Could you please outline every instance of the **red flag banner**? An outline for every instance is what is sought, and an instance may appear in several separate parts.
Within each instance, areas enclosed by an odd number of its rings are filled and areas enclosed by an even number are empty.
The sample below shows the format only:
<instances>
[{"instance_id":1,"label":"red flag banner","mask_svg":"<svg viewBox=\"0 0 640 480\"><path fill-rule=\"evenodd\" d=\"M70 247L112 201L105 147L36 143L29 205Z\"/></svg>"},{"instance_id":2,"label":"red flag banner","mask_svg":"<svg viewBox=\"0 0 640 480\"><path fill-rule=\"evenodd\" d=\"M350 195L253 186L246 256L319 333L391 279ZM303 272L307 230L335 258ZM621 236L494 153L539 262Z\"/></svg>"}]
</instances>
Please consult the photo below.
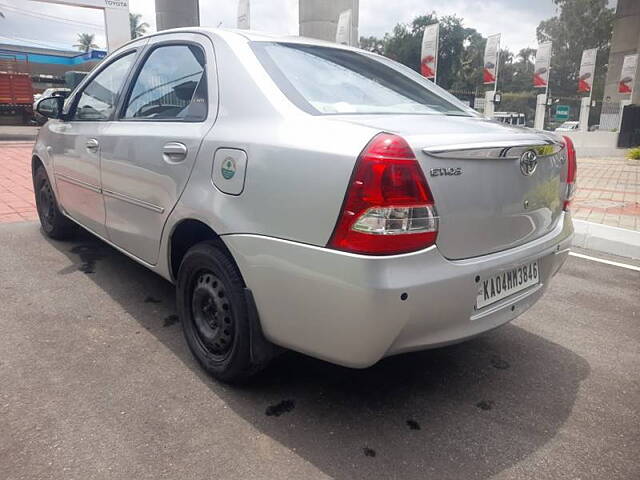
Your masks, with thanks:
<instances>
[{"instance_id":1,"label":"red flag banner","mask_svg":"<svg viewBox=\"0 0 640 480\"><path fill-rule=\"evenodd\" d=\"M638 58L638 54L624 56L624 59L619 82L618 93L632 93L635 80L637 72Z\"/></svg>"},{"instance_id":2,"label":"red flag banner","mask_svg":"<svg viewBox=\"0 0 640 480\"><path fill-rule=\"evenodd\" d=\"M421 57L421 74L428 79L435 79L437 70L438 56L439 30L439 24L433 24L427 26L425 29L422 42Z\"/></svg>"},{"instance_id":3,"label":"red flag banner","mask_svg":"<svg viewBox=\"0 0 640 480\"><path fill-rule=\"evenodd\" d=\"M578 81L578 92L583 93L590 93L592 88L597 54L597 49L589 49L583 51Z\"/></svg>"},{"instance_id":4,"label":"red flag banner","mask_svg":"<svg viewBox=\"0 0 640 480\"><path fill-rule=\"evenodd\" d=\"M500 34L488 36L484 55L483 78L483 84L491 84L496 82L497 72L498 55L500 40Z\"/></svg>"}]
</instances>

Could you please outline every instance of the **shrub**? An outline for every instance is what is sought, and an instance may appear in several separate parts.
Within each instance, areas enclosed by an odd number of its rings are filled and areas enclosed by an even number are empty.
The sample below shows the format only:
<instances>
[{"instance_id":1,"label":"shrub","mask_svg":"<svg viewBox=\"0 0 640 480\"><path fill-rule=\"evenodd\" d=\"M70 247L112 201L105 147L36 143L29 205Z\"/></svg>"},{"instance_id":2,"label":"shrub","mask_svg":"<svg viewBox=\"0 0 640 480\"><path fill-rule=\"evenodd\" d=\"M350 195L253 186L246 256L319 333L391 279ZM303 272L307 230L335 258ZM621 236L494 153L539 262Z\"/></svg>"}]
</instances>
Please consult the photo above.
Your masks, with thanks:
<instances>
[{"instance_id":1,"label":"shrub","mask_svg":"<svg viewBox=\"0 0 640 480\"><path fill-rule=\"evenodd\" d=\"M633 148L629 151L628 158L636 160L640 160L640 147L635 147L637 148Z\"/></svg>"}]
</instances>

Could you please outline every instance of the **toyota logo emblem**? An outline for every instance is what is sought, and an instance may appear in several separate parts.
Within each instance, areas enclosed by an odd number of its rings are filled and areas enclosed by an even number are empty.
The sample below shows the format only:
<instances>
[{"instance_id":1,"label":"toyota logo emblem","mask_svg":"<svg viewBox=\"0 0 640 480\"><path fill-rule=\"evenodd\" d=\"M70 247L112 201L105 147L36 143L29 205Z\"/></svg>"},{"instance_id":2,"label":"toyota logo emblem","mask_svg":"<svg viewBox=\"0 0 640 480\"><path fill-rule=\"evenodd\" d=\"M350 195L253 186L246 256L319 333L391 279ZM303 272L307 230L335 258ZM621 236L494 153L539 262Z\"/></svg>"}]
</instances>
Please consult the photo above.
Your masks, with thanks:
<instances>
[{"instance_id":1,"label":"toyota logo emblem","mask_svg":"<svg viewBox=\"0 0 640 480\"><path fill-rule=\"evenodd\" d=\"M531 176L535 172L538 163L537 158L537 153L533 150L528 150L521 155L520 162L520 168L523 175L527 176Z\"/></svg>"}]
</instances>

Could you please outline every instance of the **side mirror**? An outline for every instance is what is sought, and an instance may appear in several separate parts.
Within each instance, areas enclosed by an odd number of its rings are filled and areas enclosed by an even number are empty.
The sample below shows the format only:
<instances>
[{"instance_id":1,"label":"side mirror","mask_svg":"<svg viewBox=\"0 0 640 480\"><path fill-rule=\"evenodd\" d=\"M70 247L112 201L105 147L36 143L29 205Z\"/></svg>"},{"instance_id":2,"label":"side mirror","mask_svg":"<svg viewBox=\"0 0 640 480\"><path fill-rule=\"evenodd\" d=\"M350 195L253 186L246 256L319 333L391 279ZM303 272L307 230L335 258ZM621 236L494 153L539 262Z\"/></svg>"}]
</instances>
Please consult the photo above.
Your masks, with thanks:
<instances>
[{"instance_id":1,"label":"side mirror","mask_svg":"<svg viewBox=\"0 0 640 480\"><path fill-rule=\"evenodd\" d=\"M56 96L52 97L49 97L39 100L36 107L36 111L44 117L57 119L62 117L61 116L64 102L64 98L60 96Z\"/></svg>"}]
</instances>

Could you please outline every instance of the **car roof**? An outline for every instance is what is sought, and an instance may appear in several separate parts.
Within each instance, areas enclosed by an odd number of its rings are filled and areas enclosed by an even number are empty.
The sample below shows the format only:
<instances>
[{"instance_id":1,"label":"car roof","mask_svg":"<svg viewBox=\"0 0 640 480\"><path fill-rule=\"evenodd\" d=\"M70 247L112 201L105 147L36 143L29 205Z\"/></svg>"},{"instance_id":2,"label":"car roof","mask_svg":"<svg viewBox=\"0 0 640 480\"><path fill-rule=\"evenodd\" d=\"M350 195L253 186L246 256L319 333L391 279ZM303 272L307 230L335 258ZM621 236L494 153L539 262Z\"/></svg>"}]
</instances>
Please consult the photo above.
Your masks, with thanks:
<instances>
[{"instance_id":1,"label":"car roof","mask_svg":"<svg viewBox=\"0 0 640 480\"><path fill-rule=\"evenodd\" d=\"M201 33L210 36L219 36L223 38L228 38L235 37L236 40L243 39L249 42L274 42L321 46L354 51L361 50L356 48L328 41L294 35L289 35L273 34L249 30L234 29L207 27L183 27L179 28L165 30L140 37L133 40L122 46L125 46L142 39L174 33Z\"/></svg>"}]
</instances>

